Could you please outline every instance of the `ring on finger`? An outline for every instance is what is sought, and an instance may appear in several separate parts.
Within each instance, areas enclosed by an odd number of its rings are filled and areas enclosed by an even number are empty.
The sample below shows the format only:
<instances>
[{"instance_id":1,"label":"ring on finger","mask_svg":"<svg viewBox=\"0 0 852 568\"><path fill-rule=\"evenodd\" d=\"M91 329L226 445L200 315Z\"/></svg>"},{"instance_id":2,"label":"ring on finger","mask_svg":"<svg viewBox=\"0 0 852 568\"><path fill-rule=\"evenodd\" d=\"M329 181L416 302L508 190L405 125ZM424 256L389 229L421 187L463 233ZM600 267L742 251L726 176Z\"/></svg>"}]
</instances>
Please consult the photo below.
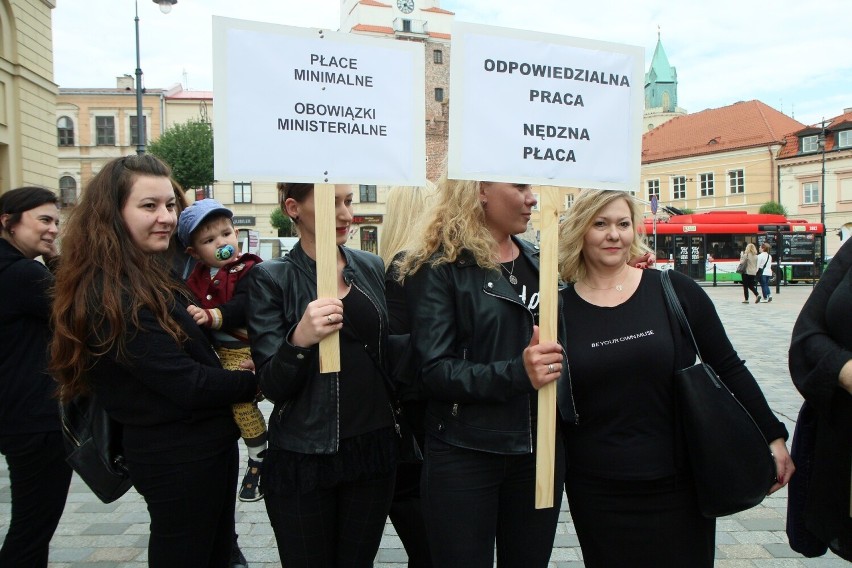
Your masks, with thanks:
<instances>
[{"instance_id":1,"label":"ring on finger","mask_svg":"<svg viewBox=\"0 0 852 568\"><path fill-rule=\"evenodd\" d=\"M327 315L326 317L329 324L333 323L333 321L331 315Z\"/></svg>"},{"instance_id":2,"label":"ring on finger","mask_svg":"<svg viewBox=\"0 0 852 568\"><path fill-rule=\"evenodd\" d=\"M556 371L555 370L553 364L548 364L547 368L548 372L548 373L552 373Z\"/></svg>"}]
</instances>

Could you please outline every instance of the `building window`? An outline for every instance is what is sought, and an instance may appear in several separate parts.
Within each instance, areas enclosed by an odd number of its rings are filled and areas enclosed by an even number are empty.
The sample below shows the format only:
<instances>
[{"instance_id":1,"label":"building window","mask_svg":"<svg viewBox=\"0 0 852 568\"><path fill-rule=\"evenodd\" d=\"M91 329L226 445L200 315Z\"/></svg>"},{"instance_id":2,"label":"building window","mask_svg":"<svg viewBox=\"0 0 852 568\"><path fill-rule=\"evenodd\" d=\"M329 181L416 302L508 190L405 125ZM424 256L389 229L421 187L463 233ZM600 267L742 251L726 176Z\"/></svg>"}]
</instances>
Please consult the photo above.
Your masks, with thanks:
<instances>
[{"instance_id":1,"label":"building window","mask_svg":"<svg viewBox=\"0 0 852 568\"><path fill-rule=\"evenodd\" d=\"M435 88L434 91L434 95L435 101L439 102L443 102L444 100L444 89L442 88Z\"/></svg>"},{"instance_id":2,"label":"building window","mask_svg":"<svg viewBox=\"0 0 852 568\"><path fill-rule=\"evenodd\" d=\"M565 208L566 210L570 209L573 205L575 197L574 194L567 194L565 197Z\"/></svg>"},{"instance_id":3,"label":"building window","mask_svg":"<svg viewBox=\"0 0 852 568\"><path fill-rule=\"evenodd\" d=\"M744 171L741 169L728 172L729 180L729 191L731 195L738 194L744 194Z\"/></svg>"},{"instance_id":4,"label":"building window","mask_svg":"<svg viewBox=\"0 0 852 568\"><path fill-rule=\"evenodd\" d=\"M74 126L72 120L66 116L61 116L57 122L58 142L58 146L74 146Z\"/></svg>"},{"instance_id":5,"label":"building window","mask_svg":"<svg viewBox=\"0 0 852 568\"><path fill-rule=\"evenodd\" d=\"M412 32L412 24L411 20L407 19L403 19L402 22L402 31L404 32L408 32L408 33Z\"/></svg>"},{"instance_id":6,"label":"building window","mask_svg":"<svg viewBox=\"0 0 852 568\"><path fill-rule=\"evenodd\" d=\"M213 185L208 185L203 187L195 189L195 200L198 201L204 199L210 199L214 198L213 191Z\"/></svg>"},{"instance_id":7,"label":"building window","mask_svg":"<svg viewBox=\"0 0 852 568\"><path fill-rule=\"evenodd\" d=\"M660 183L659 179L647 180L647 187L648 198L649 200L652 196L656 196L659 200L660 192Z\"/></svg>"},{"instance_id":8,"label":"building window","mask_svg":"<svg viewBox=\"0 0 852 568\"><path fill-rule=\"evenodd\" d=\"M816 204L820 202L819 193L819 182L805 182L802 187L803 189L803 204Z\"/></svg>"},{"instance_id":9,"label":"building window","mask_svg":"<svg viewBox=\"0 0 852 568\"><path fill-rule=\"evenodd\" d=\"M361 250L370 252L374 254L378 254L377 228L373 226L367 226L360 229Z\"/></svg>"},{"instance_id":10,"label":"building window","mask_svg":"<svg viewBox=\"0 0 852 568\"><path fill-rule=\"evenodd\" d=\"M852 146L852 130L844 130L836 133L837 141L837 148L846 148Z\"/></svg>"},{"instance_id":11,"label":"building window","mask_svg":"<svg viewBox=\"0 0 852 568\"><path fill-rule=\"evenodd\" d=\"M234 198L234 203L252 203L252 186L251 182L233 182Z\"/></svg>"},{"instance_id":12,"label":"building window","mask_svg":"<svg viewBox=\"0 0 852 568\"><path fill-rule=\"evenodd\" d=\"M98 116L96 119L96 145L115 145L115 130L114 117L110 116Z\"/></svg>"},{"instance_id":13,"label":"building window","mask_svg":"<svg viewBox=\"0 0 852 568\"><path fill-rule=\"evenodd\" d=\"M433 53L433 62L436 64L442 64L443 62L443 52L440 50L434 50Z\"/></svg>"},{"instance_id":14,"label":"building window","mask_svg":"<svg viewBox=\"0 0 852 568\"><path fill-rule=\"evenodd\" d=\"M672 183L673 193L672 198L675 200L681 199L686 199L686 180L685 176L676 176L672 178Z\"/></svg>"},{"instance_id":15,"label":"building window","mask_svg":"<svg viewBox=\"0 0 852 568\"><path fill-rule=\"evenodd\" d=\"M711 171L711 173L704 173L699 175L699 195L702 197L708 197L714 195L714 175Z\"/></svg>"},{"instance_id":16,"label":"building window","mask_svg":"<svg viewBox=\"0 0 852 568\"><path fill-rule=\"evenodd\" d=\"M376 185L360 185L360 203L377 203L377 194Z\"/></svg>"},{"instance_id":17,"label":"building window","mask_svg":"<svg viewBox=\"0 0 852 568\"><path fill-rule=\"evenodd\" d=\"M139 145L139 131L137 123L137 116L131 116L130 119L131 145ZM143 130L147 135L147 117L143 115L142 120L142 124Z\"/></svg>"},{"instance_id":18,"label":"building window","mask_svg":"<svg viewBox=\"0 0 852 568\"><path fill-rule=\"evenodd\" d=\"M819 147L818 140L819 137L816 135L801 137L801 153L809 153L818 151Z\"/></svg>"},{"instance_id":19,"label":"building window","mask_svg":"<svg viewBox=\"0 0 852 568\"><path fill-rule=\"evenodd\" d=\"M60 197L60 207L67 207L75 205L77 196L76 187L77 187L76 180L70 176L64 176L59 179Z\"/></svg>"}]
</instances>

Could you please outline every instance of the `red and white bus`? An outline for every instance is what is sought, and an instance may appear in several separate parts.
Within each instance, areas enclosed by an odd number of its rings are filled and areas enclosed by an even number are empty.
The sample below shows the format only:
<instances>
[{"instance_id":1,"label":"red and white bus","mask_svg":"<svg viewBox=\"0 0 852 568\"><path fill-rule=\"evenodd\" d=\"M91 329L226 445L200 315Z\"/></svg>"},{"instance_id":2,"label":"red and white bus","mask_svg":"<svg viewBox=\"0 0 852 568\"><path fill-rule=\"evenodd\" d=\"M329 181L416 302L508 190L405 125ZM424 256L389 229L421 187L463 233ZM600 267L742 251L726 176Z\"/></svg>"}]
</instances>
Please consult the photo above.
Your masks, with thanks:
<instances>
[{"instance_id":1,"label":"red and white bus","mask_svg":"<svg viewBox=\"0 0 852 568\"><path fill-rule=\"evenodd\" d=\"M818 274L816 268L820 261L821 242L824 237L824 225L808 221L789 219L782 215L749 213L741 211L720 211L696 214L675 215L665 220L644 219L646 240L650 248L655 250L659 269L675 269L697 280L713 281L714 277L720 281L740 281L736 269L742 251L749 242L758 247L765 241L770 243L775 275L780 265L784 279L791 282L814 279Z\"/></svg>"}]
</instances>

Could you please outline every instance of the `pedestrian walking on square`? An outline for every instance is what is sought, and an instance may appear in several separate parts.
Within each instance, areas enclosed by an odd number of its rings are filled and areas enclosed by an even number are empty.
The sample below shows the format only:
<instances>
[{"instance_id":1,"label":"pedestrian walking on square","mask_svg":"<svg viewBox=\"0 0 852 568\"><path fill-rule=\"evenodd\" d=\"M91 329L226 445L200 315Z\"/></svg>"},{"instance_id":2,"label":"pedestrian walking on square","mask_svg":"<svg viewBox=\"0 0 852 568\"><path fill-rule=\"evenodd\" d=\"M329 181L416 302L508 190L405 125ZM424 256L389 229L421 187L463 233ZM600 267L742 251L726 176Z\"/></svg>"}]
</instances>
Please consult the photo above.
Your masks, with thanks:
<instances>
[{"instance_id":1,"label":"pedestrian walking on square","mask_svg":"<svg viewBox=\"0 0 852 568\"><path fill-rule=\"evenodd\" d=\"M150 154L115 159L105 164L84 189L67 222L63 240L63 256L57 275L53 319L55 326L50 363L61 385L62 400L92 391L111 418L122 426L124 454L132 483L145 500L151 518L147 561L152 568L189 567L228 568L233 546L238 457L238 429L232 417L231 404L255 400L258 390L253 372L223 369L209 340L187 311L193 295L171 272L169 254L180 211L185 205L182 189L171 179L168 167Z\"/></svg>"},{"instance_id":2,"label":"pedestrian walking on square","mask_svg":"<svg viewBox=\"0 0 852 568\"><path fill-rule=\"evenodd\" d=\"M772 302L771 290L769 284L770 279L772 275L772 257L770 253L772 247L766 242L761 244L759 253L756 260L757 268L756 276L759 281L764 301Z\"/></svg>"},{"instance_id":3,"label":"pedestrian walking on square","mask_svg":"<svg viewBox=\"0 0 852 568\"><path fill-rule=\"evenodd\" d=\"M671 328L659 270L639 270L628 265L628 259L642 254L643 245L637 228L642 226L641 212L628 192L584 190L576 199L559 231L559 270L568 287L562 290L561 319L566 334L565 347L571 376L570 391L560 389L560 401L570 396L577 414L562 425L566 448L565 490L587 568L680 566L694 568L712 568L715 549L715 520L701 516L686 456L688 441L677 433L672 372L693 365L696 355L679 328ZM693 330L700 352L757 422L775 457L777 478L769 493L786 485L794 469L785 445L786 428L772 413L756 381L732 347L711 300L693 280L675 271L669 271L672 283Z\"/></svg>"},{"instance_id":4,"label":"pedestrian walking on square","mask_svg":"<svg viewBox=\"0 0 852 568\"><path fill-rule=\"evenodd\" d=\"M7 460L11 494L11 520L0 553L0 566L20 568L45 568L48 563L49 544L63 512L72 472L66 462L57 403L54 396L57 385L47 371L47 357L50 334L50 290L54 280L51 272L35 258L41 256L49 266L55 258L59 220L56 194L46 188L25 187L11 190L0 196L0 297L4 298L0 306L0 450Z\"/></svg>"},{"instance_id":5,"label":"pedestrian walking on square","mask_svg":"<svg viewBox=\"0 0 852 568\"><path fill-rule=\"evenodd\" d=\"M564 462L561 435L558 428L553 507L535 509L535 448L538 389L562 376L564 370L562 350L557 342L538 342L539 270L538 248L516 236L526 231L536 199L527 184L448 180L439 182L435 203L426 216L422 231L411 238L418 245L408 250L399 270L409 312L415 358L427 402L421 495L434 567L493 567L495 540L500 568L542 568L548 566L558 520Z\"/></svg>"},{"instance_id":6,"label":"pedestrian walking on square","mask_svg":"<svg viewBox=\"0 0 852 568\"><path fill-rule=\"evenodd\" d=\"M754 294L756 304L760 302L760 296L757 291L756 286L756 275L758 266L757 261L757 250L753 243L748 243L741 255L740 260L746 262L745 271L741 274L744 297L744 304L749 304L749 290Z\"/></svg>"},{"instance_id":7,"label":"pedestrian walking on square","mask_svg":"<svg viewBox=\"0 0 852 568\"><path fill-rule=\"evenodd\" d=\"M823 555L827 548L852 563L852 499L849 494L852 483L852 363L852 245L851 239L846 241L832 260L803 307L794 326L789 354L789 367L794 384L816 416L812 452L804 457L809 461L810 479L794 480L803 484L801 491L791 485L789 506L794 507L794 489L803 495L802 511L805 530L821 545ZM798 443L794 439L794 452Z\"/></svg>"},{"instance_id":8,"label":"pedestrian walking on square","mask_svg":"<svg viewBox=\"0 0 852 568\"><path fill-rule=\"evenodd\" d=\"M347 185L335 185L336 298L317 298L317 224L313 183L280 183L279 187L280 207L296 224L300 239L286 257L257 264L249 276L248 327L252 353L263 394L276 404L269 425L269 447L262 467L261 486L283 566L290 568L343 566L356 568L372 566L379 548L393 494L398 445L390 392L384 378L388 331L388 316L384 294L384 268L379 256L346 247L352 220L352 188ZM335 332L339 332L341 371L321 373L318 342Z\"/></svg>"}]
</instances>

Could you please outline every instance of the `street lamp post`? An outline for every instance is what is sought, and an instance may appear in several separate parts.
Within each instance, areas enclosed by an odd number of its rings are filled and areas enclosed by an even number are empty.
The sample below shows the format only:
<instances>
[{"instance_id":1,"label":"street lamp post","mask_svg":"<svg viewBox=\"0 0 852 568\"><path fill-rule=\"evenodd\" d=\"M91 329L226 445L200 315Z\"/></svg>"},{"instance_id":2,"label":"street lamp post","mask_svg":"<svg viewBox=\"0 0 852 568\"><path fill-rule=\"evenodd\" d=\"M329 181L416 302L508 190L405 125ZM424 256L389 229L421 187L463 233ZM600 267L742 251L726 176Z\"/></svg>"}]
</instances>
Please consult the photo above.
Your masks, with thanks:
<instances>
[{"instance_id":1,"label":"street lamp post","mask_svg":"<svg viewBox=\"0 0 852 568\"><path fill-rule=\"evenodd\" d=\"M821 243L820 274L821 276L823 270L825 258L825 249L826 229L825 225L826 221L825 214L825 204L826 200L825 191L825 172L826 150L826 143L825 122L823 121L822 126L821 171L820 205L820 221L823 227L823 233Z\"/></svg>"},{"instance_id":2,"label":"street lamp post","mask_svg":"<svg viewBox=\"0 0 852 568\"><path fill-rule=\"evenodd\" d=\"M136 52L136 112L137 148L136 153L140 155L144 154L146 149L146 124L143 113L143 99L142 74L140 56L139 20L138 11L138 0L135 2L135 30ZM153 0L154 3L158 4L162 13L167 14L171 11L172 5L176 4L178 0Z\"/></svg>"}]
</instances>

